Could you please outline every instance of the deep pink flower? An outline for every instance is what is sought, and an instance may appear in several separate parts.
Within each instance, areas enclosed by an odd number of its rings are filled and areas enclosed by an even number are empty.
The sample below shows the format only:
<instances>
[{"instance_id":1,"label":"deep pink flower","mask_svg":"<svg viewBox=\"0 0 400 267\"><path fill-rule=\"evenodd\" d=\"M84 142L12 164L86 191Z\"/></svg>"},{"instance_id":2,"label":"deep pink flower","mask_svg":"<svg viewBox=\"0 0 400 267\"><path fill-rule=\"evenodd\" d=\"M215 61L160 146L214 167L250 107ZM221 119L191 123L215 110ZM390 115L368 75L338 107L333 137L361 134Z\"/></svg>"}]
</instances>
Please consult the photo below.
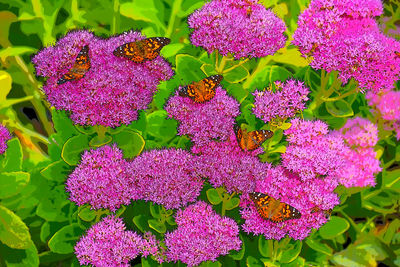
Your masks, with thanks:
<instances>
[{"instance_id":1,"label":"deep pink flower","mask_svg":"<svg viewBox=\"0 0 400 267\"><path fill-rule=\"evenodd\" d=\"M82 30L71 32L57 42L55 46L51 46L43 49L32 59L38 75L45 76L47 80L43 88L49 102L57 109L63 109L71 112L71 118L76 124L85 125L100 125L114 127L124 124L128 124L137 119L138 110L146 109L152 98L160 81L172 78L173 72L169 64L160 56L152 61L147 61L141 64L112 55L115 48L125 43L146 39L140 32L129 31L105 40L97 37L90 32ZM79 52L86 44L89 48L89 56L91 63L91 67L84 77L75 81L69 81L62 84L56 83L73 65Z\"/></svg>"},{"instance_id":2,"label":"deep pink flower","mask_svg":"<svg viewBox=\"0 0 400 267\"><path fill-rule=\"evenodd\" d=\"M112 146L106 145L97 149L83 152L81 161L75 169L69 176L66 182L66 189L70 194L70 200L76 203L77 205L90 204L92 209L106 208L115 211L123 204L128 205L132 199L138 198L131 180L127 161L123 159L122 151L115 145Z\"/></svg>"},{"instance_id":3,"label":"deep pink flower","mask_svg":"<svg viewBox=\"0 0 400 267\"><path fill-rule=\"evenodd\" d=\"M206 260L216 261L217 257L228 254L232 250L240 250L241 246L241 241L239 238L239 227L232 218L222 217L213 211L212 206L204 202L200 201L189 206L184 210L178 210L175 220L178 226L176 230L165 234L165 242L167 249L166 253L168 261L173 261L175 262L179 260L191 267L199 264Z\"/></svg>"},{"instance_id":4,"label":"deep pink flower","mask_svg":"<svg viewBox=\"0 0 400 267\"><path fill-rule=\"evenodd\" d=\"M308 236L313 228L317 229L329 220L324 211L328 211L340 203L337 195L333 191L337 184L336 180L318 178L309 180L305 183L296 175L286 170L281 166L269 169L262 177L256 180L255 192L263 193L291 206L298 210L301 214L301 218L287 220L283 222L275 223L260 216L253 201L250 199L248 194L243 194L240 201L241 215L245 222L242 226L243 230L248 233L252 233L255 235L263 234L266 239L272 239L279 240L287 235L297 240L302 240ZM314 212L318 207L319 211Z\"/></svg>"},{"instance_id":5,"label":"deep pink flower","mask_svg":"<svg viewBox=\"0 0 400 267\"><path fill-rule=\"evenodd\" d=\"M236 137L231 128L231 133L228 140L224 142L220 142L214 141L205 146L196 146L192 147L192 152L198 154L197 160L198 164L197 166L199 174L203 177L207 178L211 185L215 187L224 186L228 192L250 192L254 190L255 183L255 179L264 173L270 167L270 163L262 163L256 155L262 151L262 147L250 152L246 151L242 151L237 142Z\"/></svg>"},{"instance_id":6,"label":"deep pink flower","mask_svg":"<svg viewBox=\"0 0 400 267\"><path fill-rule=\"evenodd\" d=\"M379 113L380 117L385 120L400 120L400 91L396 91L388 90L390 91L381 92L377 94L372 93L367 95L369 101L369 105L373 106Z\"/></svg>"},{"instance_id":7,"label":"deep pink flower","mask_svg":"<svg viewBox=\"0 0 400 267\"><path fill-rule=\"evenodd\" d=\"M378 141L378 130L376 126L367 119L359 117L355 117L357 118L348 119L346 123L340 130L346 143L347 144L352 147L372 147L376 145Z\"/></svg>"},{"instance_id":8,"label":"deep pink flower","mask_svg":"<svg viewBox=\"0 0 400 267\"><path fill-rule=\"evenodd\" d=\"M300 110L305 110L305 103L308 99L307 95L310 92L303 82L290 79L282 83L283 82L278 81L275 82L275 92L271 88L260 91L256 90L253 94L255 96L253 112L256 116L266 122L268 122L274 119L285 119L293 116Z\"/></svg>"},{"instance_id":9,"label":"deep pink flower","mask_svg":"<svg viewBox=\"0 0 400 267\"><path fill-rule=\"evenodd\" d=\"M8 129L4 126L0 124L0 154L2 154L6 151L7 147L7 141L11 139L12 137Z\"/></svg>"},{"instance_id":10,"label":"deep pink flower","mask_svg":"<svg viewBox=\"0 0 400 267\"><path fill-rule=\"evenodd\" d=\"M182 97L178 95L179 89L175 95L170 98L165 108L170 118L173 118L179 121L178 135L189 135L190 139L197 145L201 146L205 145L213 139L218 139L223 141L227 140L235 122L235 117L239 115L239 108L240 104L233 98L227 94L219 85L216 89L216 94L211 100L203 103L197 103L187 97Z\"/></svg>"},{"instance_id":11,"label":"deep pink flower","mask_svg":"<svg viewBox=\"0 0 400 267\"><path fill-rule=\"evenodd\" d=\"M216 50L222 55L226 55L231 52L236 59L244 57L262 57L273 54L279 49L284 47L286 39L284 33L286 29L284 22L271 11L265 9L265 7L256 0L214 0L207 3L200 9L195 11L188 19L189 26L193 31L190 37L191 42L196 46L202 46L209 54Z\"/></svg>"},{"instance_id":12,"label":"deep pink flower","mask_svg":"<svg viewBox=\"0 0 400 267\"><path fill-rule=\"evenodd\" d=\"M189 203L195 201L199 195L203 185L203 181L197 172L196 161L194 157L187 151L180 149L171 148L169 149L145 151L139 156L133 159L129 166L132 182L135 186L135 192L141 195L141 199L154 202L162 205L168 209L185 206Z\"/></svg>"}]
</instances>

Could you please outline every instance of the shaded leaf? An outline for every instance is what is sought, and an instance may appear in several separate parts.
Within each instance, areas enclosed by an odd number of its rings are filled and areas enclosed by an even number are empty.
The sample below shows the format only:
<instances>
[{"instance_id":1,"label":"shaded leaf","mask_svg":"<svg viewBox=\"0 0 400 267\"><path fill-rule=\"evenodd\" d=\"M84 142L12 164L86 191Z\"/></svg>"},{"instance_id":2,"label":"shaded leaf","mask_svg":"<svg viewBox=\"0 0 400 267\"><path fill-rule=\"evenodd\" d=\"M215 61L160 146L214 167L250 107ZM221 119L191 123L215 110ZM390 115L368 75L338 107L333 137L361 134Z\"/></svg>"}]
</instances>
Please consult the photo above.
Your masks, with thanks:
<instances>
[{"instance_id":1,"label":"shaded leaf","mask_svg":"<svg viewBox=\"0 0 400 267\"><path fill-rule=\"evenodd\" d=\"M6 245L11 248L18 249L25 249L29 248L32 244L31 237L28 228L24 222L13 212L5 207L0 205L0 241Z\"/></svg>"}]
</instances>

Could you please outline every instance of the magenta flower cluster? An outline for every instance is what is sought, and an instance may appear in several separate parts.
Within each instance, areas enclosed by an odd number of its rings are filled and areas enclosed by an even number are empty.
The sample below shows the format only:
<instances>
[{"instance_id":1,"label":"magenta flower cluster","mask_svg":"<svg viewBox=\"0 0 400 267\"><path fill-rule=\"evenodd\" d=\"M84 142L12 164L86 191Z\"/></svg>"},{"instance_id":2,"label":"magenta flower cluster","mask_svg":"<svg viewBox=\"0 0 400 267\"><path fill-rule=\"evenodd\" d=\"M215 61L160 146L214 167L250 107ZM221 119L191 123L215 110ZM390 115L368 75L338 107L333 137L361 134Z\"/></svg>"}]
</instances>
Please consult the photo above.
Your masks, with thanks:
<instances>
[{"instance_id":1,"label":"magenta flower cluster","mask_svg":"<svg viewBox=\"0 0 400 267\"><path fill-rule=\"evenodd\" d=\"M196 46L201 46L209 53L216 51L225 56L230 53L237 59L245 57L262 57L273 54L285 45L286 38L284 34L286 27L283 21L279 18L270 10L266 10L265 7L256 0L214 0L205 4L199 9L192 13L188 18L189 27L193 30L190 37L191 42Z\"/></svg>"},{"instance_id":2,"label":"magenta flower cluster","mask_svg":"<svg viewBox=\"0 0 400 267\"><path fill-rule=\"evenodd\" d=\"M11 139L12 137L8 129L4 126L0 124L0 154L6 153L5 152L7 148L7 141Z\"/></svg>"},{"instance_id":3,"label":"magenta flower cluster","mask_svg":"<svg viewBox=\"0 0 400 267\"><path fill-rule=\"evenodd\" d=\"M329 1L321 0L313 0L305 11L300 15L297 29L294 34L293 44L297 45L304 56L313 58L310 64L313 68L329 71L339 71L339 78L346 83L350 78L354 78L358 83L360 88L376 92L382 89L390 89L394 87L394 82L400 78L400 58L394 53L400 50L400 42L386 36L381 33L374 17L382 14L382 3L378 0L355 0L351 1L333 0Z\"/></svg>"},{"instance_id":4,"label":"magenta flower cluster","mask_svg":"<svg viewBox=\"0 0 400 267\"><path fill-rule=\"evenodd\" d=\"M228 254L232 250L240 250L241 246L241 241L239 238L239 227L233 219L220 216L213 211L212 206L202 201L199 201L183 210L178 210L175 220L178 228L171 232L165 234L165 243L167 247L166 255L168 261L173 261L175 262L179 260L191 267L199 264L206 260L216 261L217 257Z\"/></svg>"},{"instance_id":5,"label":"magenta flower cluster","mask_svg":"<svg viewBox=\"0 0 400 267\"><path fill-rule=\"evenodd\" d=\"M178 120L179 124L178 131L178 135L188 135L193 142L198 145L203 146L205 145L213 139L218 139L224 141L228 139L235 122L235 117L239 115L239 108L240 104L225 91L220 85L216 89L216 94L211 100L204 103L198 103L187 97L182 97L177 94L181 88L178 89L176 94L170 98L165 108L169 117Z\"/></svg>"},{"instance_id":6,"label":"magenta flower cluster","mask_svg":"<svg viewBox=\"0 0 400 267\"><path fill-rule=\"evenodd\" d=\"M374 146L377 144L378 138L378 131L376 126L366 119L358 117L348 120L344 126L339 131L346 143L351 149L347 150L343 155L346 160L345 166L341 170L339 177L339 183L347 187L351 187L358 186L358 187L373 186L376 184L375 179L375 175L381 171L380 163L374 150Z\"/></svg>"},{"instance_id":7,"label":"magenta flower cluster","mask_svg":"<svg viewBox=\"0 0 400 267\"><path fill-rule=\"evenodd\" d=\"M146 109L151 101L159 83L172 77L173 72L169 64L160 56L153 60L139 64L132 61L114 56L113 51L119 46L125 43L146 39L140 32L131 31L106 39L102 39L87 31L82 30L70 32L53 46L47 47L40 51L32 60L35 65L37 74L48 78L43 88L49 102L58 110L62 109L71 112L71 118L76 124L85 125L100 125L112 127L116 127L122 124L128 124L137 119L138 110ZM89 48L89 55L91 66L83 78L59 84L56 83L66 72L72 68L79 52L86 44Z\"/></svg>"},{"instance_id":8,"label":"magenta flower cluster","mask_svg":"<svg viewBox=\"0 0 400 267\"><path fill-rule=\"evenodd\" d=\"M66 189L70 194L70 200L76 203L77 205L90 204L93 209L97 209L104 208L113 211L117 210L122 204L128 205L135 194L135 189L131 179L132 174L129 173L128 163L123 157L122 151L115 145L111 146L106 145L95 150L85 151L82 156L81 161L75 169L69 176L66 182Z\"/></svg>"},{"instance_id":9,"label":"magenta flower cluster","mask_svg":"<svg viewBox=\"0 0 400 267\"><path fill-rule=\"evenodd\" d=\"M143 237L133 231L126 231L126 227L121 218L120 219L112 215L104 218L98 223L92 226L87 232L77 243L74 248L78 259L81 265L93 265L97 267L120 266L130 267L129 261L135 258L140 254L144 257L146 257L151 254L161 263L163 259L160 255L163 253L159 243L151 233L146 233Z\"/></svg>"},{"instance_id":10,"label":"magenta flower cluster","mask_svg":"<svg viewBox=\"0 0 400 267\"><path fill-rule=\"evenodd\" d=\"M302 81L298 81L293 79L290 79L284 82L278 81L274 82L274 85L261 91L256 90L253 94L255 96L253 112L257 118L261 119L265 122L278 119L284 120L290 117L294 117L297 112L305 109L305 103L309 98L307 97L310 91L304 84ZM272 90L274 86L276 90Z\"/></svg>"}]
</instances>

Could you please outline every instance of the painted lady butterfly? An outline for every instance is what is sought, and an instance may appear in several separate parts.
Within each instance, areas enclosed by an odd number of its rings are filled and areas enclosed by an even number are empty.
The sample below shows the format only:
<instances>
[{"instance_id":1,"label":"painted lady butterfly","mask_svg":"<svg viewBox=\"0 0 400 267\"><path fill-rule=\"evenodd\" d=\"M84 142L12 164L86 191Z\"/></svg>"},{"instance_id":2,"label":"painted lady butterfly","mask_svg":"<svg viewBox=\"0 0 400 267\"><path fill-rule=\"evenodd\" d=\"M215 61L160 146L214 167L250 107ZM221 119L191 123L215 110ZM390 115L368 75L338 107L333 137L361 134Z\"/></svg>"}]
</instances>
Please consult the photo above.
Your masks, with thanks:
<instances>
[{"instance_id":1,"label":"painted lady butterfly","mask_svg":"<svg viewBox=\"0 0 400 267\"><path fill-rule=\"evenodd\" d=\"M301 217L301 213L295 208L289 205L271 197L265 194L253 192L249 194L250 198L254 203L260 216L265 219L277 223L292 219L297 219Z\"/></svg>"},{"instance_id":2,"label":"painted lady butterfly","mask_svg":"<svg viewBox=\"0 0 400 267\"><path fill-rule=\"evenodd\" d=\"M116 48L113 52L114 56L126 58L136 63L142 63L145 61L150 61L155 59L159 54L161 49L166 45L170 44L170 39L165 37L153 37L138 41L126 43Z\"/></svg>"},{"instance_id":3,"label":"painted lady butterfly","mask_svg":"<svg viewBox=\"0 0 400 267\"><path fill-rule=\"evenodd\" d=\"M200 82L194 82L184 87L179 91L179 95L184 97L188 97L195 101L195 102L202 103L211 100L215 95L215 88L219 85L223 78L223 76L221 75L213 75L198 81Z\"/></svg>"},{"instance_id":4,"label":"painted lady butterfly","mask_svg":"<svg viewBox=\"0 0 400 267\"><path fill-rule=\"evenodd\" d=\"M88 45L85 45L80 51L77 56L74 64L72 68L57 81L57 84L62 84L68 81L78 80L84 77L87 71L90 69L91 65L89 55L89 49Z\"/></svg>"},{"instance_id":5,"label":"painted lady butterfly","mask_svg":"<svg viewBox=\"0 0 400 267\"><path fill-rule=\"evenodd\" d=\"M251 151L256 149L261 146L262 143L273 136L273 132L272 131L264 130L259 130L247 132L246 130L242 130L240 126L236 124L235 126L234 124L234 129L238 143L242 150L246 150Z\"/></svg>"}]
</instances>

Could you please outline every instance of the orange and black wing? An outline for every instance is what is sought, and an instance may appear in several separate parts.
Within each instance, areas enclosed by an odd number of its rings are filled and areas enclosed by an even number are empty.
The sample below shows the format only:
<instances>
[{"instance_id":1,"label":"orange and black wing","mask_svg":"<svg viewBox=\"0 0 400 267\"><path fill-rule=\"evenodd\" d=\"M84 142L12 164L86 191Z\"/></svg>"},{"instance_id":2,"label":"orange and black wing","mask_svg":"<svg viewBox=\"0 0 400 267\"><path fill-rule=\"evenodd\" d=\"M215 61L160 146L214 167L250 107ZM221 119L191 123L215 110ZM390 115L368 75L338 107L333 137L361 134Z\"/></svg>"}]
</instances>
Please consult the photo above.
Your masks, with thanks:
<instances>
[{"instance_id":1,"label":"orange and black wing","mask_svg":"<svg viewBox=\"0 0 400 267\"><path fill-rule=\"evenodd\" d=\"M170 43L170 39L165 37L153 37L138 41L126 43L116 48L113 52L114 55L118 57L123 57L131 60L136 63L142 63L145 61L150 61L156 58L159 54L161 49L166 45Z\"/></svg>"},{"instance_id":2,"label":"orange and black wing","mask_svg":"<svg viewBox=\"0 0 400 267\"><path fill-rule=\"evenodd\" d=\"M238 143L242 150L246 150L251 151L256 149L261 146L262 143L273 136L273 132L272 131L264 130L259 130L247 132L247 131L241 129L240 125L235 125L234 127L234 131L235 131Z\"/></svg>"},{"instance_id":3,"label":"orange and black wing","mask_svg":"<svg viewBox=\"0 0 400 267\"><path fill-rule=\"evenodd\" d=\"M68 81L78 80L84 77L87 71L90 69L91 65L89 55L89 49L88 45L85 45L80 51L77 56L74 64L72 68L57 81L57 84L62 84Z\"/></svg>"},{"instance_id":4,"label":"orange and black wing","mask_svg":"<svg viewBox=\"0 0 400 267\"><path fill-rule=\"evenodd\" d=\"M254 203L260 216L266 220L270 220L275 223L282 222L287 220L300 218L301 214L298 210L291 206L285 203L280 202L277 200L265 194L254 192L249 194L250 198Z\"/></svg>"},{"instance_id":5,"label":"orange and black wing","mask_svg":"<svg viewBox=\"0 0 400 267\"><path fill-rule=\"evenodd\" d=\"M222 75L213 75L206 78L205 78L198 82L194 82L182 88L179 93L180 96L188 97L195 101L199 103L203 103L210 100L214 97L216 92L215 89L220 83L222 81L223 77Z\"/></svg>"}]
</instances>

